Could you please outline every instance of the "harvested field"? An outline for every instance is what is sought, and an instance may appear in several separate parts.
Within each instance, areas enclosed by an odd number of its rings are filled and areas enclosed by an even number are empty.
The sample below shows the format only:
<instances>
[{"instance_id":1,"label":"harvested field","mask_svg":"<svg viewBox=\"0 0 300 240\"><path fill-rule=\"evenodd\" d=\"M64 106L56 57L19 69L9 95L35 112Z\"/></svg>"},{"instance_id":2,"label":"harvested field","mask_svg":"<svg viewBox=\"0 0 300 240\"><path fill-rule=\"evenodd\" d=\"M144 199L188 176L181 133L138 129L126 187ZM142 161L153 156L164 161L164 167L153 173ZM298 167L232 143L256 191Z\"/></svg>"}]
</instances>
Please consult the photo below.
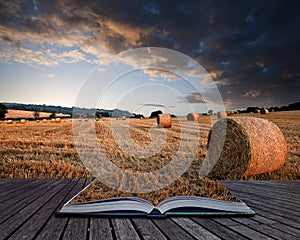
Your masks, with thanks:
<instances>
[{"instance_id":1,"label":"harvested field","mask_svg":"<svg viewBox=\"0 0 300 240\"><path fill-rule=\"evenodd\" d=\"M72 122L67 121L59 123L43 123L29 122L23 125L17 124L0 124L0 149L1 163L6 162L32 160L42 162L44 161L49 162L53 161L66 163L76 167L84 168L84 167L78 156L72 134ZM288 160L283 168L274 172L251 177L257 179L299 179L300 145L300 111L291 111L289 112L272 112L266 115L254 114L240 114L232 116L250 116L267 119L276 124L282 131L288 144L289 150L287 158ZM111 134L111 123L114 126L124 127L125 121L117 121L112 119L108 121L101 120L96 122L97 130L97 134L101 146L117 165L124 167L123 163L118 163L118 154L115 154L116 144ZM176 153L178 146L180 136L180 123L174 118L172 128L167 129L167 148L157 154L157 162L147 162L150 171L152 166L156 169L164 165L171 160L171 152ZM131 119L129 122L131 140L141 146L146 146L150 144L151 140L149 134L149 129L157 124L155 119ZM213 123L218 120L216 116L205 116L200 119L199 125L200 133L200 139L198 152L196 161L200 164L204 157L207 151L206 147L208 134L211 127L211 117ZM181 126L187 130L192 137L197 128L191 126L195 126L194 122L182 120ZM145 167L141 162L146 160L132 161L132 164L128 168L134 171L139 170ZM5 170L4 172L1 177L5 177ZM119 156L123 153L119 150ZM196 170L200 167L196 165Z\"/></svg>"},{"instance_id":2,"label":"harvested field","mask_svg":"<svg viewBox=\"0 0 300 240\"><path fill-rule=\"evenodd\" d=\"M114 119L101 120L97 121L91 120L86 122L96 126L98 143L105 152L108 159L118 167L129 172L145 172L154 171L168 165L177 153L181 139L181 126L185 129L191 142L197 135L197 131L200 131L199 146L196 153L196 158L178 180L167 186L168 194L191 191L188 187L192 185L195 192L199 192L199 173L202 162L207 152L206 146L209 131L213 122L217 121L217 116L202 116L199 122L187 121L185 116L180 122L173 118L172 128L157 128L156 119L129 119L129 133L130 139L135 145L134 153L132 157L123 150L130 148L130 144L126 146L129 140L117 141L114 137L111 127L120 132L124 131L127 121L118 121ZM80 159L76 149L72 133L72 124L80 121L75 119L73 123L69 121L58 123L43 123L29 122L25 124L0 124L0 177L25 177L29 178L46 177L82 177L91 176ZM286 162L282 168L276 171L243 178L246 179L267 180L271 179L282 180L300 179L300 111L292 111L290 112L273 112L264 115L258 114L241 114L237 116L252 116L267 119L273 122L280 128L284 135L289 149ZM162 146L151 145L151 131L166 131L165 137L166 141L162 142ZM165 181L171 181L170 176L165 176ZM84 142L87 149L89 148L89 142ZM185 151L190 152L189 145ZM158 151L153 153L151 147ZM146 150L143 153L143 146Z\"/></svg>"},{"instance_id":3,"label":"harvested field","mask_svg":"<svg viewBox=\"0 0 300 240\"><path fill-rule=\"evenodd\" d=\"M9 109L7 115L6 113L5 118L10 119L24 118L29 119L34 119L34 112L32 111L17 110L13 110ZM51 113L45 112L39 112L39 118L46 118L50 117ZM67 117L71 116L68 114L64 114L60 113L55 115L57 116L55 117Z\"/></svg>"}]
</instances>

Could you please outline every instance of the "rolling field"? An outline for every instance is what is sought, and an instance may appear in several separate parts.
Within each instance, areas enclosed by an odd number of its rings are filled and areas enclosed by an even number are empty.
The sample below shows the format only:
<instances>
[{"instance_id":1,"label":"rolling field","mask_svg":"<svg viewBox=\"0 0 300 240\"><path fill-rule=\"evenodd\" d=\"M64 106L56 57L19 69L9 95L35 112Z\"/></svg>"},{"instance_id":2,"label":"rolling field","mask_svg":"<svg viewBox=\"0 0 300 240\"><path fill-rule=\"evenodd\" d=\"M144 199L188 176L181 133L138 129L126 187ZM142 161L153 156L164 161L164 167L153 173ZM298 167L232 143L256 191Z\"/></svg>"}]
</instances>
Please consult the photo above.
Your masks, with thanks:
<instances>
[{"instance_id":1,"label":"rolling field","mask_svg":"<svg viewBox=\"0 0 300 240\"><path fill-rule=\"evenodd\" d=\"M143 197L154 203L168 197L175 195L198 195L230 200L235 199L229 192L216 182L206 178L199 179L201 164L207 153L206 145L209 131L213 123L217 120L216 116L205 116L200 118L200 123L188 121L184 119L173 119L172 127L167 129L157 128L156 119L131 119L127 121L112 119L88 120L90 121L68 120L57 123L28 122L24 124L8 124L2 120L0 124L0 177L17 178L54 178L92 177L93 167L82 162L78 152L87 151L91 156L91 162L98 158L96 168L102 160L91 144L90 136L95 137L97 145L101 146L105 158L124 172L122 174L116 173L111 174L107 177L107 181L118 183L117 189L121 189L121 195L129 195L126 192L138 192L134 187L134 182L125 178L123 174L155 172L169 165L176 156L179 156L179 163L158 177L154 175L143 180L154 185L163 182L167 183L163 191L139 194L135 196ZM257 114L239 114L239 116L251 116L268 119L278 125L286 139L289 149L285 165L279 170L250 177L243 179L260 180L289 180L300 179L300 111L292 111L290 112L276 112L265 115ZM103 198L120 196L120 192L111 188L99 182L97 188L99 193L96 198ZM74 136L80 135L80 141L75 143ZM185 160L194 157L187 167ZM185 171L180 174L180 170L186 167ZM92 192L90 198L95 197ZM127 189L124 193L123 189Z\"/></svg>"},{"instance_id":2,"label":"rolling field","mask_svg":"<svg viewBox=\"0 0 300 240\"><path fill-rule=\"evenodd\" d=\"M7 124L2 121L0 125L0 159L1 177L85 177L89 175L80 159L76 149L72 133L72 123L69 119L64 122L58 123L45 123L29 122L25 124ZM193 122L182 120L180 126L179 122L173 119L173 123L172 128L166 130L166 134L159 138L155 144L151 144L150 128L156 125L156 119L130 119L129 123L130 129L129 133L121 133L121 141L117 139L117 135L112 133L112 126L117 134L127 129L125 121L116 120L114 119L102 120L95 122L99 144L109 159L120 168L130 171L152 171L161 168L170 162L178 152L181 138L180 132L183 128L192 138L195 133L200 130L199 147L196 154L196 158L193 162L193 171L198 171L207 151L206 147L208 134L212 124L216 121L216 116L211 117L206 116L200 118L199 126ZM247 115L267 119L277 124L282 131L288 144L289 150L286 163L283 168L271 173L267 173L252 177L249 179L299 179L300 175L300 111L292 111L288 112L277 112L264 115L260 114L249 114ZM63 167L69 169L65 171L59 171L55 168ZM136 145L133 154L130 148L132 143ZM53 165L53 172L50 173L48 164ZM190 152L189 145L187 145L185 151ZM92 128L94 126L94 121L90 120ZM47 171L42 170L44 164ZM164 129L158 130L156 131L164 131Z\"/></svg>"},{"instance_id":3,"label":"rolling field","mask_svg":"<svg viewBox=\"0 0 300 240\"><path fill-rule=\"evenodd\" d=\"M9 109L6 115L5 116L6 119L20 118L29 119L34 119L34 112L32 111L14 110ZM39 112L39 118L49 118L51 114L52 113L44 112ZM67 114L58 113L57 115L56 113L56 117L69 117L69 115Z\"/></svg>"}]
</instances>

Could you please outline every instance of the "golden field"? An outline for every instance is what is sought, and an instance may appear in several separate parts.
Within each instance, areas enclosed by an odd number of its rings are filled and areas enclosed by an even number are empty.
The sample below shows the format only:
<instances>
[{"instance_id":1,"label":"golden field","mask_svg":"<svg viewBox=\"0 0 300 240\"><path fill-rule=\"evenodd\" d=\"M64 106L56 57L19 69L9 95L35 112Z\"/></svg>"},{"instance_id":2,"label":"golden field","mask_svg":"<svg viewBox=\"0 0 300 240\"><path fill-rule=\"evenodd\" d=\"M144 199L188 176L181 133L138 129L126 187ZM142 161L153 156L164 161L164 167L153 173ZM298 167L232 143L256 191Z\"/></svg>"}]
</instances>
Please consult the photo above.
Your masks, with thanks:
<instances>
[{"instance_id":1,"label":"golden field","mask_svg":"<svg viewBox=\"0 0 300 240\"><path fill-rule=\"evenodd\" d=\"M34 117L34 113L33 111L17 110L12 110L10 108L5 116L5 118L10 119L18 118L31 119L36 118ZM49 118L51 114L52 113L44 112L39 112L39 118ZM55 117L68 117L71 115L59 113L55 115L57 116Z\"/></svg>"},{"instance_id":2,"label":"golden field","mask_svg":"<svg viewBox=\"0 0 300 240\"><path fill-rule=\"evenodd\" d=\"M26 124L8 124L0 120L0 145L1 173L0 177L58 177L87 177L88 173L79 158L75 145L72 133L72 120L66 120L60 123L27 122ZM99 143L102 148L110 160L121 168L133 171L151 171L160 168L171 161L178 148L180 137L180 124L173 119L173 127L167 130L167 137L165 145L162 149L149 160L143 158L135 159L131 157L124 157L124 153L118 147L115 141L110 128L112 123L117 124L124 125L123 121L107 119L95 122ZM251 179L299 179L300 175L300 111L291 111L287 112L276 112L264 115L260 114L238 114L238 115L258 117L267 119L275 123L282 131L288 144L289 150L286 163L283 168L274 172L262 174L258 176L251 177ZM156 119L130 119L130 135L133 141L142 146L147 146L151 141L149 135L149 128L156 125ZM197 162L193 169L198 169L206 153L207 137L212 124L217 120L215 116L204 116L200 118L199 126L200 130L200 141L197 156L194 162ZM49 163L67 168L65 172L60 172L53 169L54 172L50 173ZM183 121L188 127L191 122ZM42 170L44 164L47 171ZM71 170L76 172L70 174ZM192 127L189 128L193 131Z\"/></svg>"},{"instance_id":3,"label":"golden field","mask_svg":"<svg viewBox=\"0 0 300 240\"><path fill-rule=\"evenodd\" d=\"M199 173L202 162L207 152L206 146L209 131L213 123L218 120L216 116L203 116L198 123L183 120L179 122L174 117L172 127L167 129L160 129L156 127L156 119L129 119L129 130L130 141L139 146L134 149L134 156L122 151L128 147L129 139L117 141L112 131L112 125L120 132L125 131L127 121L112 119L101 119L97 121L92 120L84 121L67 119L59 123L46 122L46 123L33 121L22 124L18 123L8 124L4 121L0 121L0 177L13 178L54 178L93 177L81 161L74 142L72 124L89 123L92 129L96 130L97 142L109 160L121 169L128 173L139 172L151 172L162 168L172 161L178 152L181 139L181 127L185 127L192 138L200 128L199 146L194 159L188 168L175 182L171 180L176 173L169 172L162 177L145 180L155 183L162 181L169 182L163 191L159 191L149 195L142 193L135 196L145 197L154 203L167 197L175 195L199 195L221 199L234 199L229 192L216 182L205 178L199 180ZM276 124L282 131L288 144L289 150L286 164L279 170L250 177L243 179L262 180L289 180L300 179L300 111L291 111L289 112L276 112L268 114L237 114L244 116L250 116L268 119ZM101 194L96 198L119 196L121 193L100 183L97 187ZM159 131L165 131L165 138L159 139L156 144L152 146L156 152L149 155L152 149L146 147L151 145L151 127ZM130 186L134 183L126 182L121 175L115 174L109 177L110 181L118 182L121 190L125 185ZM82 139L82 146L86 149L91 149L88 139ZM182 156L192 150L187 146ZM121 195L129 195L124 191ZM134 189L127 189L130 191L134 192ZM161 148L156 145L162 144ZM144 147L149 152L144 151Z\"/></svg>"}]
</instances>

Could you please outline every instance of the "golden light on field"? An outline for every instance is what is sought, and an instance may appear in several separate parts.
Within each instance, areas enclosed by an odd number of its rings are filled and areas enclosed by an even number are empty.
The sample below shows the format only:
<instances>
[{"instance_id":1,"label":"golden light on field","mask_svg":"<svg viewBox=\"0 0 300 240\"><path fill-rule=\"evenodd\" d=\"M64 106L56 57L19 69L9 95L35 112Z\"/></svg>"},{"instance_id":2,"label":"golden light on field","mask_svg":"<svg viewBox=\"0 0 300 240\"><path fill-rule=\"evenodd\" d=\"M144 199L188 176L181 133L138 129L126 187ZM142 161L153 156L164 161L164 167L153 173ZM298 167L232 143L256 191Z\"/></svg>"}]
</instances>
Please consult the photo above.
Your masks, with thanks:
<instances>
[{"instance_id":1,"label":"golden light on field","mask_svg":"<svg viewBox=\"0 0 300 240\"><path fill-rule=\"evenodd\" d=\"M40 121L39 123L33 122L28 122L25 124L0 124L0 154L1 160L0 165L1 169L0 174L1 177L40 177L35 170L35 162L41 164L38 166L39 170L44 162L46 167L48 162L60 162L75 167L71 170L81 172L83 177L87 176L85 168L80 160L76 150L72 134L72 122L68 121L54 124L49 121L45 122ZM159 168L171 161L178 144L178 136L179 126L174 119L172 127L168 129L169 133L167 145L157 154L150 161L145 159L134 159L124 155L122 151L116 147L116 144L111 137L110 128L112 121L99 120L93 122L96 126L99 143L113 163L125 169L132 171L136 171L151 170ZM287 159L287 163L279 170L250 177L248 179L300 179L300 111L291 111L289 112L273 112L264 115L258 114L239 114L267 119L273 122L280 128L283 133L289 148ZM211 127L211 121L209 116L204 116L199 119L199 124L201 131L201 137L198 152L195 160L186 174L196 178L199 172L200 166L207 152L207 146L206 148L208 134ZM156 119L130 119L130 130L132 139L142 146L149 144L149 129L152 125L156 125ZM31 168L25 168L17 169L25 161L30 161ZM50 173L51 176L67 177L72 175L54 173ZM214 122L217 120L217 116L212 116ZM11 173L11 166L14 166L14 171ZM114 121L114 123L121 123L124 121ZM191 124L186 120L184 124Z\"/></svg>"},{"instance_id":2,"label":"golden light on field","mask_svg":"<svg viewBox=\"0 0 300 240\"><path fill-rule=\"evenodd\" d=\"M13 110L9 109L7 114L5 116L6 119L14 119L18 118L18 119L22 118L27 119L33 119L34 117L34 112L32 111L17 110ZM39 112L39 118L49 118L51 114L52 113L46 112ZM59 113L54 116L59 117L68 117L71 115L67 114L65 114Z\"/></svg>"}]
</instances>

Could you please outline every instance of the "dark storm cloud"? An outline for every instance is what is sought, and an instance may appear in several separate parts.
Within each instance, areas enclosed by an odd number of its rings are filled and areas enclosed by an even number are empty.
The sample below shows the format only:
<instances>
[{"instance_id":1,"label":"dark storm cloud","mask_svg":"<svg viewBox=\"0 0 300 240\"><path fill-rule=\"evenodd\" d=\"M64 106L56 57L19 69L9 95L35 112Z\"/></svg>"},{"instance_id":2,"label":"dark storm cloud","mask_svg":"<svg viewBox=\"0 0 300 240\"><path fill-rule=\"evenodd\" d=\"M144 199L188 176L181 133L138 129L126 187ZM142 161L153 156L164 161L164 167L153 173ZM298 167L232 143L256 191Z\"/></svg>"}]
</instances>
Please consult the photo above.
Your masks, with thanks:
<instances>
[{"instance_id":1,"label":"dark storm cloud","mask_svg":"<svg viewBox=\"0 0 300 240\"><path fill-rule=\"evenodd\" d=\"M3 49L1 57L3 61L9 61L13 58L22 62L31 61L22 58L20 52L28 52L36 64L40 57L34 49L25 49L29 44L43 49L47 60L43 59L44 64L52 66L60 62L73 62L86 60L97 63L111 54L137 47L164 47L173 49L188 55L198 61L213 77L228 107L245 107L249 105L258 105L262 106L286 104L292 102L299 101L299 67L300 37L299 30L300 20L298 1L213 1L209 0L205 1L120 1L113 0L105 1L1 1L0 30ZM57 47L78 47L77 53L66 50L62 53L56 51Z\"/></svg>"}]
</instances>

